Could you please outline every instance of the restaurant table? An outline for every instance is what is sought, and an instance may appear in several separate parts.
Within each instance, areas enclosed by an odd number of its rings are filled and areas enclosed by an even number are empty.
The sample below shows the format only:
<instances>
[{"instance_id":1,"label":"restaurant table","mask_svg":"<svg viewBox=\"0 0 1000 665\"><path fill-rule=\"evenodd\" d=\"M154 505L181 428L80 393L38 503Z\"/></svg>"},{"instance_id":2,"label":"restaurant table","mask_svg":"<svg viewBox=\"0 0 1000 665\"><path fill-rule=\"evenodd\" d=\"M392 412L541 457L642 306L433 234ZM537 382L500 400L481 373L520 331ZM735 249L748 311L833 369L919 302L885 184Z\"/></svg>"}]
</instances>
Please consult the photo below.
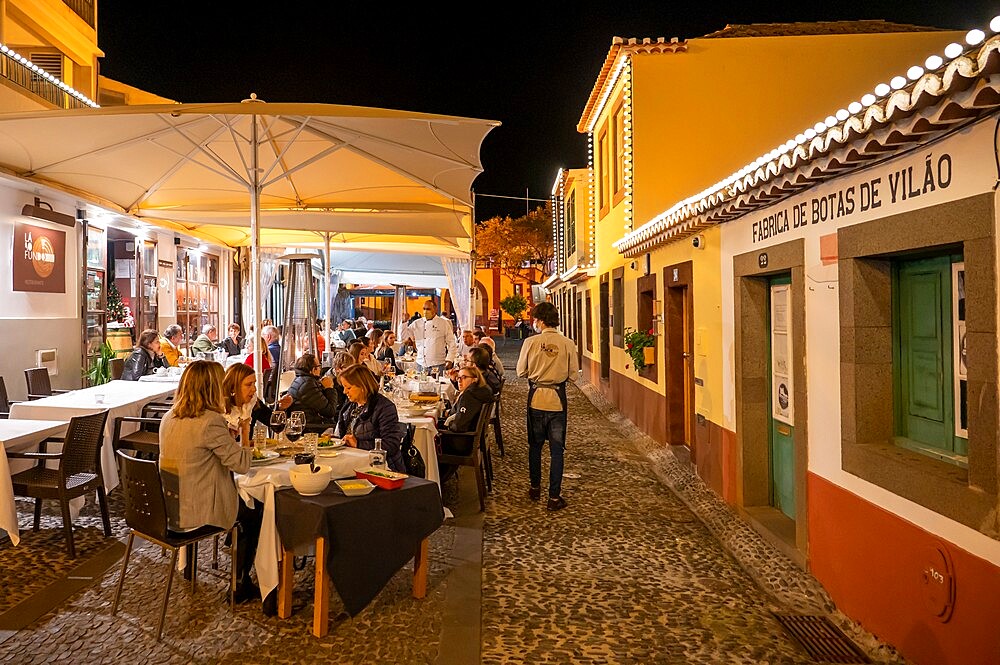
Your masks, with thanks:
<instances>
[{"instance_id":1,"label":"restaurant table","mask_svg":"<svg viewBox=\"0 0 1000 665\"><path fill-rule=\"evenodd\" d=\"M119 483L117 465L112 445L115 418L122 416L139 417L144 405L151 401L172 394L177 386L176 382L146 382L115 380L104 384L53 395L36 400L19 402L10 406L10 420L25 419L67 421L74 416L92 414L105 409L109 411L105 427L104 441L101 451L102 469L106 491L111 492ZM139 427L134 423L123 423L122 434L130 433Z\"/></svg>"},{"instance_id":2,"label":"restaurant table","mask_svg":"<svg viewBox=\"0 0 1000 665\"><path fill-rule=\"evenodd\" d=\"M293 489L275 492L275 515L283 553L278 600L278 615L283 618L290 617L293 577L293 554L315 553L315 573L313 634L320 638L328 634L330 583L334 585L349 615L353 617L366 607L396 573L412 558L414 562L412 593L416 599L426 596L428 564L428 538L443 522L444 516L440 493L433 482L411 477L397 490L374 489L369 495L346 497L333 484L317 496L303 496Z\"/></svg>"},{"instance_id":3,"label":"restaurant table","mask_svg":"<svg viewBox=\"0 0 1000 665\"><path fill-rule=\"evenodd\" d=\"M262 502L264 512L259 543L255 559L255 569L263 598L278 585L278 564L281 554L275 528L274 493L278 490L292 487L288 471L294 464L293 460L286 458L278 458L270 463L253 465L246 474L236 474L236 481L241 498L250 506L252 501ZM368 466L368 451L343 446L332 450L320 449L316 459L317 464L331 466L331 479L350 478L355 477L355 470ZM436 484L440 495L440 484L434 435L418 437L415 432L414 442L424 459L428 469L428 480ZM445 508L445 517L453 517L451 511ZM335 454L326 457L323 452ZM427 432L418 428L417 432Z\"/></svg>"},{"instance_id":4,"label":"restaurant table","mask_svg":"<svg viewBox=\"0 0 1000 665\"><path fill-rule=\"evenodd\" d=\"M224 363L224 367L227 369L231 366L235 364L243 363L249 355L245 353L233 356L229 356Z\"/></svg>"},{"instance_id":5,"label":"restaurant table","mask_svg":"<svg viewBox=\"0 0 1000 665\"><path fill-rule=\"evenodd\" d=\"M0 530L6 531L15 547L19 542L17 515L11 480L11 476L36 464L33 460L15 459L11 466L8 462L6 451L18 452L37 446L40 441L51 436L57 437L64 435L68 421L38 420L20 420L0 419Z\"/></svg>"},{"instance_id":6,"label":"restaurant table","mask_svg":"<svg viewBox=\"0 0 1000 665\"><path fill-rule=\"evenodd\" d=\"M152 374L139 377L138 381L148 383L156 383L171 384L176 388L181 378L181 374L171 374L165 375Z\"/></svg>"}]
</instances>

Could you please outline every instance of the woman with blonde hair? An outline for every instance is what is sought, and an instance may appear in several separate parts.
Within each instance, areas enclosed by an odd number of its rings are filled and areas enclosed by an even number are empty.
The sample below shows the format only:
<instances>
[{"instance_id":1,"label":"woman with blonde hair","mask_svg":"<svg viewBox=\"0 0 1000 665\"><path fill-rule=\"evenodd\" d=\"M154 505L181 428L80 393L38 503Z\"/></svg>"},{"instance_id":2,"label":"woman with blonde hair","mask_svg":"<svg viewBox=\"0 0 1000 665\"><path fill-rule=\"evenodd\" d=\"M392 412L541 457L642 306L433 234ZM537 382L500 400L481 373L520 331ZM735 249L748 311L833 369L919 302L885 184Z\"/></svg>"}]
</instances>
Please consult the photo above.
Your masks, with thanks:
<instances>
[{"instance_id":1,"label":"woman with blonde hair","mask_svg":"<svg viewBox=\"0 0 1000 665\"><path fill-rule=\"evenodd\" d=\"M239 498L232 474L248 472L251 460L251 449L236 443L223 416L225 405L222 386L225 374L221 365L212 361L199 360L189 364L179 382L173 407L162 419L159 432L160 450L159 464L166 504L168 526L171 530L183 532L206 526L215 526L228 529L238 522L240 530L236 555L238 578L236 596L240 603L259 596L259 590L250 577L260 526L262 512L247 508Z\"/></svg>"}]
</instances>

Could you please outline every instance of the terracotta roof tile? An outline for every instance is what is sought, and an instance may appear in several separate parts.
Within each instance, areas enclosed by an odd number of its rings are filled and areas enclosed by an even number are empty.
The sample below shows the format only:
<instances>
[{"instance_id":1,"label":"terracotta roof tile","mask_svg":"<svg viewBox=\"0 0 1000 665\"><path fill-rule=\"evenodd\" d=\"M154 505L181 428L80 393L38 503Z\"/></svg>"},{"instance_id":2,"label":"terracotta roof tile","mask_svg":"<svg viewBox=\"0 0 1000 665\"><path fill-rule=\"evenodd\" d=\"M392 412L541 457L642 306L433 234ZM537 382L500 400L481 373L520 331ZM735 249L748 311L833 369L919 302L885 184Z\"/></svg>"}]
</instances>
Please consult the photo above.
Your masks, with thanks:
<instances>
[{"instance_id":1,"label":"terracotta roof tile","mask_svg":"<svg viewBox=\"0 0 1000 665\"><path fill-rule=\"evenodd\" d=\"M943 28L894 23L881 20L859 20L855 21L805 22L754 24L731 24L722 29L704 36L704 38L724 38L827 35L842 34L861 34L941 31Z\"/></svg>"}]
</instances>

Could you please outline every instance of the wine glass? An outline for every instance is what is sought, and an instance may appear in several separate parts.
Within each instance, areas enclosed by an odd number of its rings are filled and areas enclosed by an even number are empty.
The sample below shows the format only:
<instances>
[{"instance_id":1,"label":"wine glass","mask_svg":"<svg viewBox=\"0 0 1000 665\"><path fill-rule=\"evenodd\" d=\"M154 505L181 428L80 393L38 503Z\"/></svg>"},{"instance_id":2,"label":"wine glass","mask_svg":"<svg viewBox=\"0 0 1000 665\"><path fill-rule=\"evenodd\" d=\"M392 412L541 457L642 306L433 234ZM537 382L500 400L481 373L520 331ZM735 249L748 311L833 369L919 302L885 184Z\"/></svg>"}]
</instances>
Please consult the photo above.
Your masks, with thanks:
<instances>
[{"instance_id":1,"label":"wine glass","mask_svg":"<svg viewBox=\"0 0 1000 665\"><path fill-rule=\"evenodd\" d=\"M281 410L275 409L272 413L270 420L270 428L275 435L278 441L280 442L282 433L286 427L287 419L287 414Z\"/></svg>"},{"instance_id":2,"label":"wine glass","mask_svg":"<svg viewBox=\"0 0 1000 665\"><path fill-rule=\"evenodd\" d=\"M304 419L298 417L301 412L293 412L287 422L287 425L285 431L285 436L291 443L295 443L302 437L304 426Z\"/></svg>"}]
</instances>

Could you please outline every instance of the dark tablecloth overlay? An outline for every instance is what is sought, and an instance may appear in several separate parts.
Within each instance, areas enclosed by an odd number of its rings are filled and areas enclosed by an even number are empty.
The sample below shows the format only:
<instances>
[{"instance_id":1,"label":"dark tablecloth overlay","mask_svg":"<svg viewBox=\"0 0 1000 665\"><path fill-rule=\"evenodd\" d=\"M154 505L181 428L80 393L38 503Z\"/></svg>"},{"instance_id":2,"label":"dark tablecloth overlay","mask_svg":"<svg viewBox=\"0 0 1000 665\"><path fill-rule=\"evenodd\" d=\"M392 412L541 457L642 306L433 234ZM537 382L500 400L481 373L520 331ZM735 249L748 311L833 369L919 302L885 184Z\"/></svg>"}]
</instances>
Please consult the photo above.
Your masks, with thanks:
<instances>
[{"instance_id":1,"label":"dark tablecloth overlay","mask_svg":"<svg viewBox=\"0 0 1000 665\"><path fill-rule=\"evenodd\" d=\"M348 613L353 617L367 606L399 569L414 557L422 540L434 532L443 522L444 514L440 491L436 483L410 476L401 488L394 490L375 489L367 496L349 497L342 495L333 483L320 495L307 497L290 488L276 492L275 516L278 533L284 547L302 555L314 546L316 537L323 536L328 544L327 564L330 577Z\"/></svg>"}]
</instances>

